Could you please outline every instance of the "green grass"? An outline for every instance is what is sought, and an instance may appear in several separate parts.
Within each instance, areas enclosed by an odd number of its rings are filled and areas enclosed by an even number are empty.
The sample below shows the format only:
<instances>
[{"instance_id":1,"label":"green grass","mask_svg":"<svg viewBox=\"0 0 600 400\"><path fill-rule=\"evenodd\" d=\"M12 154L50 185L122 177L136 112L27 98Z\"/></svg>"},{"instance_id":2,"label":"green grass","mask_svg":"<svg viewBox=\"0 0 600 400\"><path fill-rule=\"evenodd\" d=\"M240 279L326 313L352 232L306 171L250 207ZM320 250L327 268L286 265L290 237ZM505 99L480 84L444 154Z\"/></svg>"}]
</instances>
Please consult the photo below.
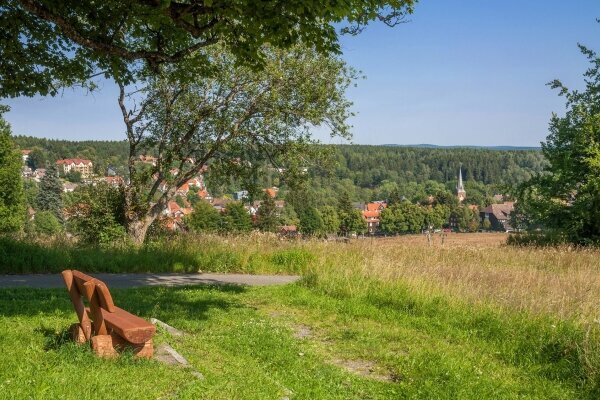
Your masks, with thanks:
<instances>
[{"instance_id":1,"label":"green grass","mask_svg":"<svg viewBox=\"0 0 600 400\"><path fill-rule=\"evenodd\" d=\"M281 243L274 237L265 237L261 235L246 237L225 237L213 236L199 237L190 235L151 242L139 247L125 245L120 247L81 246L67 240L56 239L47 242L19 240L0 235L0 273L7 274L34 273L57 273L69 268L83 270L90 272L197 272L202 271L252 273L300 273L314 257L309 251L301 248L294 248L288 243Z\"/></svg>"},{"instance_id":2,"label":"green grass","mask_svg":"<svg viewBox=\"0 0 600 400\"><path fill-rule=\"evenodd\" d=\"M354 292L336 291L323 280L314 278L295 285L261 288L217 287L156 288L112 290L116 304L146 318L155 317L187 332L186 336L177 338L160 331L155 342L167 341L189 360L193 368L205 375L203 381L193 377L190 370L162 365L154 361L138 361L126 355L116 360L97 359L86 346L78 347L66 339L65 331L76 318L64 290L8 289L0 292L0 398L37 398L41 399L112 398L122 395L129 399L168 398L197 399L383 399L391 398L452 399L598 399L598 384L588 376L577 351L585 333L576 325L522 313L508 312L482 305L474 306L442 296L427 297L399 284L391 287ZM348 369L350 365L363 365L362 374Z\"/></svg>"}]
</instances>

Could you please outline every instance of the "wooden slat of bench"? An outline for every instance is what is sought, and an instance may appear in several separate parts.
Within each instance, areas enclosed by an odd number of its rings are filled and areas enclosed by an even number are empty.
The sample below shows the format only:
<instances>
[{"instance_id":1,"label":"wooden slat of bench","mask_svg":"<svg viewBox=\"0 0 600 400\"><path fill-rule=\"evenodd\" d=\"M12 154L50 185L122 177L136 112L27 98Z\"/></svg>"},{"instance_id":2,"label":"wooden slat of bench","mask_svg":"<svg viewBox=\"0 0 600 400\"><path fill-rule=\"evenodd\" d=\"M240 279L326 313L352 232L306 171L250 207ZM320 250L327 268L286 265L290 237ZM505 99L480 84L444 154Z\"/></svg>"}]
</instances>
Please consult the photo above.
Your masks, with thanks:
<instances>
[{"instance_id":1,"label":"wooden slat of bench","mask_svg":"<svg viewBox=\"0 0 600 400\"><path fill-rule=\"evenodd\" d=\"M101 309L103 319L109 332L113 331L128 341L135 344L141 344L146 342L152 338L156 330L155 326L145 320L118 307L115 307L115 312L111 313L103 309Z\"/></svg>"}]
</instances>

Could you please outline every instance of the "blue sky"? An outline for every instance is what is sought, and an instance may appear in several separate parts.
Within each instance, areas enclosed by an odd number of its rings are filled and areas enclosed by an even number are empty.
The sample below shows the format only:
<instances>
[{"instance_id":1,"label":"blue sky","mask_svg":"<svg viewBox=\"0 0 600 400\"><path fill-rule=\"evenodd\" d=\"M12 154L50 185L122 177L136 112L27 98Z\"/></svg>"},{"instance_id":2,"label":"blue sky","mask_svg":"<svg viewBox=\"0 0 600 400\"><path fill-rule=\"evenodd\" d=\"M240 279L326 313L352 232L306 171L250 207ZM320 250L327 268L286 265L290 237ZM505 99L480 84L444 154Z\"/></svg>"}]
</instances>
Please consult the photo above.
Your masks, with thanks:
<instances>
[{"instance_id":1,"label":"blue sky","mask_svg":"<svg viewBox=\"0 0 600 400\"><path fill-rule=\"evenodd\" d=\"M344 58L367 77L348 92L358 116L352 119L354 142L364 144L408 144L429 143L443 145L499 145L536 146L546 137L548 122L552 111L562 113L565 102L544 84L558 77L569 87L581 87L581 76L588 64L575 45L580 42L600 52L600 25L594 20L600 16L600 0L520 0L421 0L407 24L391 28L373 23L360 36L342 38ZM104 82L99 92L87 94L80 90L68 90L57 98L21 98L8 101L13 110L6 115L16 134L76 140L91 139L125 139L124 131L116 100L117 90L110 82Z\"/></svg>"}]
</instances>

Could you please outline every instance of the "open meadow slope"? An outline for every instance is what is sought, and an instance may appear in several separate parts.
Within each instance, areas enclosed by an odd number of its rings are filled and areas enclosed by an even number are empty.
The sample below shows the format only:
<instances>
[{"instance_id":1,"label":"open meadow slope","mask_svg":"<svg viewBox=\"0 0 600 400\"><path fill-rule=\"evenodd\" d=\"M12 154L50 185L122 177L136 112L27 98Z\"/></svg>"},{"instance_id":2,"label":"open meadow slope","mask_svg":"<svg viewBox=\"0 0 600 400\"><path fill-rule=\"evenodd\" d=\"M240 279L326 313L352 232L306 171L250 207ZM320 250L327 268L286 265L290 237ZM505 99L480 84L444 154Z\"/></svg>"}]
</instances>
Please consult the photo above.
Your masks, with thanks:
<instances>
[{"instance_id":1,"label":"open meadow slope","mask_svg":"<svg viewBox=\"0 0 600 400\"><path fill-rule=\"evenodd\" d=\"M595 399L600 397L600 336L599 332L600 258L599 250L514 248L503 245L505 234L451 234L443 240L436 235L430 247L423 236L356 240L349 243L284 241L265 236L226 239L215 237L187 239L186 257L163 257L163 270L209 270L203 258L212 260L217 271L288 273L302 273L302 282L278 287L216 287L150 288L113 290L116 304L145 318L155 317L186 332L184 337L173 337L160 329L156 342L168 342L191 362L192 369L172 367L153 361L135 361L126 355L117 360L96 359L87 347L78 347L67 340L66 328L76 319L64 289L2 289L0 297L0 398L112 398L126 392L128 398L287 399L443 398L478 399ZM203 380L192 375L191 369L202 372ZM170 243L170 251L184 244Z\"/></svg>"}]
</instances>

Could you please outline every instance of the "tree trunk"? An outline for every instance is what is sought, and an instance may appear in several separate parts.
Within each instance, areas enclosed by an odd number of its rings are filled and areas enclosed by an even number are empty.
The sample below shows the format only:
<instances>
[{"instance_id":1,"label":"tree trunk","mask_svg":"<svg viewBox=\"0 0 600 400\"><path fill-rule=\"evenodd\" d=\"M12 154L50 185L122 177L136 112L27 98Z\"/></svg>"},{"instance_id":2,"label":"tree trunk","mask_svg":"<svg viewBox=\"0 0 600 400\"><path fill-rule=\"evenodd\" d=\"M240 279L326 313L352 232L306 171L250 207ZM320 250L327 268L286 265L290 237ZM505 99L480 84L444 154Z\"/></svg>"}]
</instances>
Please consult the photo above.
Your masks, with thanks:
<instances>
[{"instance_id":1,"label":"tree trunk","mask_svg":"<svg viewBox=\"0 0 600 400\"><path fill-rule=\"evenodd\" d=\"M150 206L140 207L138 206L139 202L137 198L135 188L131 186L127 186L125 189L125 217L128 235L135 244L140 245L144 242L148 229L158 216L159 216L162 209L158 203Z\"/></svg>"},{"instance_id":2,"label":"tree trunk","mask_svg":"<svg viewBox=\"0 0 600 400\"><path fill-rule=\"evenodd\" d=\"M147 217L141 220L137 220L129 221L127 227L128 234L130 238L135 244L139 245L143 244L149 227L154 220Z\"/></svg>"}]
</instances>

